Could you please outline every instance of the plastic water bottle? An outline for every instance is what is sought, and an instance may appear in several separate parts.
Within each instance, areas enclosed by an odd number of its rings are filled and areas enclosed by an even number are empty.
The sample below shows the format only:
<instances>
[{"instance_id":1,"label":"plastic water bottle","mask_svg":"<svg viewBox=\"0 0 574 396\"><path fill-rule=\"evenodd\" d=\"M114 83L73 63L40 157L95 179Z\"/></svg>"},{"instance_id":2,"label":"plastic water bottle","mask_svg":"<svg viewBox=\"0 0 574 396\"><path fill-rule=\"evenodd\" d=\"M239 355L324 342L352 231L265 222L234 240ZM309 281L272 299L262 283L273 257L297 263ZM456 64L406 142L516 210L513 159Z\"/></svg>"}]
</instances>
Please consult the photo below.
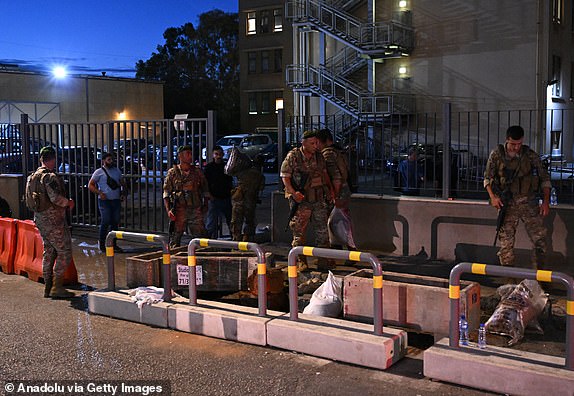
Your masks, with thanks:
<instances>
[{"instance_id":1,"label":"plastic water bottle","mask_svg":"<svg viewBox=\"0 0 574 396\"><path fill-rule=\"evenodd\" d=\"M468 323L464 314L463 313L460 317L459 324L459 344L462 345L468 345L468 339L469 341L468 332Z\"/></svg>"},{"instance_id":2,"label":"plastic water bottle","mask_svg":"<svg viewBox=\"0 0 574 396\"><path fill-rule=\"evenodd\" d=\"M552 187L550 197L550 205L554 206L558 204L558 202L556 190L554 187Z\"/></svg>"},{"instance_id":3,"label":"plastic water bottle","mask_svg":"<svg viewBox=\"0 0 574 396\"><path fill-rule=\"evenodd\" d=\"M486 347L486 331L485 326L482 322L479 327L478 334L478 347L481 349L485 349Z\"/></svg>"}]
</instances>

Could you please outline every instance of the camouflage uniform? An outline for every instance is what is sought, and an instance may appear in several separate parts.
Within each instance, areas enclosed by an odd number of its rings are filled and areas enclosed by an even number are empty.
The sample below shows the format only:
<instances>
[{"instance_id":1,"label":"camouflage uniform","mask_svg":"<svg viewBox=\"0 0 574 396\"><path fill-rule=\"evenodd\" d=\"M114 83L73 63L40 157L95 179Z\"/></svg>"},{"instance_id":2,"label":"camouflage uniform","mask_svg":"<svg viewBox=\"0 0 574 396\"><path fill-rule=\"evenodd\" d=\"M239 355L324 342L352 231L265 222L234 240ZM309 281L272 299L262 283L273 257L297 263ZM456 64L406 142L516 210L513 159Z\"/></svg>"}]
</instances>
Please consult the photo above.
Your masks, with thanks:
<instances>
[{"instance_id":1,"label":"camouflage uniform","mask_svg":"<svg viewBox=\"0 0 574 396\"><path fill-rule=\"evenodd\" d=\"M42 264L43 276L46 283L51 282L52 278L56 278L63 279L66 270L72 259L71 234L66 219L66 211L69 199L65 197L65 186L63 180L53 171L43 166L38 168L30 178L40 177L45 190L42 194L46 194L50 203L47 209L34 213L34 220L42 238L44 247Z\"/></svg>"},{"instance_id":2,"label":"camouflage uniform","mask_svg":"<svg viewBox=\"0 0 574 396\"><path fill-rule=\"evenodd\" d=\"M231 232L234 241L253 241L255 236L256 223L255 218L255 210L259 192L263 190L265 185L265 179L260 170L255 167L251 167L237 174L237 186L232 191L232 209ZM245 221L245 227L242 226ZM242 227L244 231L242 235Z\"/></svg>"},{"instance_id":3,"label":"camouflage uniform","mask_svg":"<svg viewBox=\"0 0 574 396\"><path fill-rule=\"evenodd\" d=\"M182 236L187 227L189 227L191 238L206 236L206 232L203 215L203 205L204 197L209 196L208 185L206 179L201 171L193 165L188 173L182 171L179 165L174 165L168 172L165 179L163 189L163 198L169 198L174 206L176 207L172 210L176 218L174 222L174 229L170 236L170 246L175 247L180 245Z\"/></svg>"},{"instance_id":4,"label":"camouflage uniform","mask_svg":"<svg viewBox=\"0 0 574 396\"><path fill-rule=\"evenodd\" d=\"M338 202L339 208L346 213L350 218L350 212L349 207L351 195L351 190L349 184L349 169L347 159L342 151L334 145L330 145L330 146L323 148L321 152L325 160L327 171L333 185L340 185L338 196L334 197ZM333 210L334 204L328 202L327 207L329 213ZM348 248L354 249L357 247L351 246Z\"/></svg>"},{"instance_id":5,"label":"camouflage uniform","mask_svg":"<svg viewBox=\"0 0 574 396\"><path fill-rule=\"evenodd\" d=\"M328 191L328 184L324 177L326 165L323 156L317 151L310 159L306 159L301 148L295 148L288 153L281 166L280 177L290 177L294 186L299 186L303 172L308 175L306 185L299 189L305 196L304 200L300 203L296 212L289 224L293 234L292 247L305 245L305 238L309 220L313 223L315 234L316 246L329 248L329 240L327 227L328 215L327 201ZM287 192L285 195L289 200L291 206L295 202Z\"/></svg>"},{"instance_id":6,"label":"camouflage uniform","mask_svg":"<svg viewBox=\"0 0 574 396\"><path fill-rule=\"evenodd\" d=\"M490 185L497 196L507 184L508 180L513 180L509 187L512 194L512 198L507 207L506 215L499 234L500 248L498 254L501 266L513 266L515 259L514 252L515 234L520 219L524 222L526 230L533 245L531 266L535 269L544 266L546 249L546 237L547 231L543 224L543 219L539 212L537 193L543 189L551 187L550 178L537 153L523 145L519 154L513 158L507 157L505 146L499 145L489 156L485 172L484 186Z\"/></svg>"}]
</instances>

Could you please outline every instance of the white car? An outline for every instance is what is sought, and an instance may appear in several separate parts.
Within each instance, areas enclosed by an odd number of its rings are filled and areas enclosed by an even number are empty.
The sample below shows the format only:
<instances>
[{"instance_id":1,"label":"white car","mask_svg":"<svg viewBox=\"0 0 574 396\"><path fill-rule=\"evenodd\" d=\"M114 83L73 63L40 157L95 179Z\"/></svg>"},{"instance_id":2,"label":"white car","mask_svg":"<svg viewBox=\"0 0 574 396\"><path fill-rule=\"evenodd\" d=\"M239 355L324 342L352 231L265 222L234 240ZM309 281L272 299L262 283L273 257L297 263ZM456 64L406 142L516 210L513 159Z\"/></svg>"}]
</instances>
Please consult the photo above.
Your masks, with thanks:
<instances>
[{"instance_id":1,"label":"white car","mask_svg":"<svg viewBox=\"0 0 574 396\"><path fill-rule=\"evenodd\" d=\"M238 146L245 137L249 136L249 134L237 134L233 135L228 135L221 138L214 144L222 147L224 154L224 159L227 160L229 156L230 149L234 146ZM212 159L207 157L206 152L206 148L202 148L202 158L207 161Z\"/></svg>"}]
</instances>

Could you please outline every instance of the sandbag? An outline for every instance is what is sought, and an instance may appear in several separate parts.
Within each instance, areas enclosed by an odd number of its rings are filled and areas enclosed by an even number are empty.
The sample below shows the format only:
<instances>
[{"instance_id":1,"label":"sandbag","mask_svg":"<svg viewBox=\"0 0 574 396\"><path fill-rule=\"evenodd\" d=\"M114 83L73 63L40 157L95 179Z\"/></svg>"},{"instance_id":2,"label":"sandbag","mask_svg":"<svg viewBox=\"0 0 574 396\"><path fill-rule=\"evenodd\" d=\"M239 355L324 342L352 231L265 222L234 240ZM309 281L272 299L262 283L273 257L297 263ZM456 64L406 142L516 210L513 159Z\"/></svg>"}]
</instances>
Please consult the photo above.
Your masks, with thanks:
<instances>
[{"instance_id":1,"label":"sandbag","mask_svg":"<svg viewBox=\"0 0 574 396\"><path fill-rule=\"evenodd\" d=\"M341 290L342 286L342 280L336 278L330 270L327 279L312 295L311 299L308 305L304 308L303 313L313 315L328 317L338 317L342 309L342 294Z\"/></svg>"},{"instance_id":2,"label":"sandbag","mask_svg":"<svg viewBox=\"0 0 574 396\"><path fill-rule=\"evenodd\" d=\"M328 219L328 226L329 240L331 245L342 245L348 247L354 247L356 246L354 241L352 229L352 224L349 211L341 208L334 207Z\"/></svg>"},{"instance_id":3,"label":"sandbag","mask_svg":"<svg viewBox=\"0 0 574 396\"><path fill-rule=\"evenodd\" d=\"M241 172L253 166L252 161L248 155L242 152L235 146L231 150L229 157L224 169L225 174L231 176L235 176Z\"/></svg>"},{"instance_id":4,"label":"sandbag","mask_svg":"<svg viewBox=\"0 0 574 396\"><path fill-rule=\"evenodd\" d=\"M547 302L548 298L536 280L524 280L515 286L511 285L501 286L498 290L501 300L496 309L485 325L487 331L491 333L507 336L511 338L508 343L509 346L515 345L523 338L525 330L527 326L533 327L539 333L543 331L538 323L537 318L542 312Z\"/></svg>"}]
</instances>

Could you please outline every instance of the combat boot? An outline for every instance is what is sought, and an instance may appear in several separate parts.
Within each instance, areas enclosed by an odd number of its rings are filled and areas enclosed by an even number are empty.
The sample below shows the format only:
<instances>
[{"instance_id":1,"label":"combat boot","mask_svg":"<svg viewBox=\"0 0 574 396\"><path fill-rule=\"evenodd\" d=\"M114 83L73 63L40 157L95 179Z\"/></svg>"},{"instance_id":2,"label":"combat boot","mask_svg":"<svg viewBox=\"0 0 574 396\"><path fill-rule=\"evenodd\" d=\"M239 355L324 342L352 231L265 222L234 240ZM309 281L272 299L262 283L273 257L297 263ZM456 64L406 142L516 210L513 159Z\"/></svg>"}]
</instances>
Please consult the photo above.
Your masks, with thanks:
<instances>
[{"instance_id":1,"label":"combat boot","mask_svg":"<svg viewBox=\"0 0 574 396\"><path fill-rule=\"evenodd\" d=\"M44 296L44 298L49 298L53 284L52 278L47 278L46 280L45 278Z\"/></svg>"},{"instance_id":2,"label":"combat boot","mask_svg":"<svg viewBox=\"0 0 574 396\"><path fill-rule=\"evenodd\" d=\"M63 279L61 278L56 277L54 280L54 284L50 294L52 298L60 299L63 298L69 298L76 297L74 293L67 290L63 287Z\"/></svg>"}]
</instances>

